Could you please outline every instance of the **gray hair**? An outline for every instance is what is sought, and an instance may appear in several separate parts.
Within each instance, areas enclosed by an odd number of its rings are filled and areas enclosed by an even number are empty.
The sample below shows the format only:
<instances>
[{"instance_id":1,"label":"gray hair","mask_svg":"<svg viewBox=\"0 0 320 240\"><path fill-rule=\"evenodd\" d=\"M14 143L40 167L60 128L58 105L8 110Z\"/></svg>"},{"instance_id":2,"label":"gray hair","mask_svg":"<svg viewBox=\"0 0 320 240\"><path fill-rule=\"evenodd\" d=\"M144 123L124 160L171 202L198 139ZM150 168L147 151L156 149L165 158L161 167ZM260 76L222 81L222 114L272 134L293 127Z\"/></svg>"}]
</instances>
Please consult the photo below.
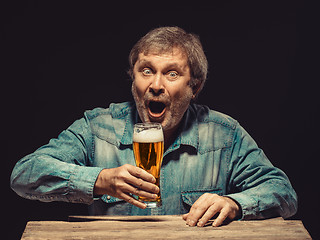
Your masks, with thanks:
<instances>
[{"instance_id":1,"label":"gray hair","mask_svg":"<svg viewBox=\"0 0 320 240\"><path fill-rule=\"evenodd\" d=\"M187 55L188 61L188 65L190 69L191 78L190 85L194 90L197 90L196 95L200 92L203 87L207 77L208 66L208 62L203 50L200 40L198 36L192 33L188 33L182 29L178 27L160 27L150 31L137 42L133 47L129 55L129 60L130 68L128 72L133 81L134 80L133 69L136 62L140 53L147 55L150 51L160 53L167 53L173 50L174 47L178 47Z\"/></svg>"}]
</instances>

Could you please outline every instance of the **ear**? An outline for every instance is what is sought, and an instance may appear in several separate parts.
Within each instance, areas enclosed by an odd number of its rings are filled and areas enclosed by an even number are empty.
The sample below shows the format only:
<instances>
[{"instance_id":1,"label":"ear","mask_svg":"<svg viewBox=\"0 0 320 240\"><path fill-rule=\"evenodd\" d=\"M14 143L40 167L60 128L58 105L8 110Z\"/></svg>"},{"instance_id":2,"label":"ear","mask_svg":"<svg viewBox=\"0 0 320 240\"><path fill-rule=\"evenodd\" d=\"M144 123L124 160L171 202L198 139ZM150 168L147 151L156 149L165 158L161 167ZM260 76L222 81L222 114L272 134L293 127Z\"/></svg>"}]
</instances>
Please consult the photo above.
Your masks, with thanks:
<instances>
[{"instance_id":1,"label":"ear","mask_svg":"<svg viewBox=\"0 0 320 240\"><path fill-rule=\"evenodd\" d=\"M133 70L131 67L127 72L127 73L130 77L133 82L134 80L134 75Z\"/></svg>"},{"instance_id":2,"label":"ear","mask_svg":"<svg viewBox=\"0 0 320 240\"><path fill-rule=\"evenodd\" d=\"M202 83L200 82L198 83L194 86L192 87L193 93L192 99L194 100L198 95L199 91L200 92L202 88Z\"/></svg>"}]
</instances>

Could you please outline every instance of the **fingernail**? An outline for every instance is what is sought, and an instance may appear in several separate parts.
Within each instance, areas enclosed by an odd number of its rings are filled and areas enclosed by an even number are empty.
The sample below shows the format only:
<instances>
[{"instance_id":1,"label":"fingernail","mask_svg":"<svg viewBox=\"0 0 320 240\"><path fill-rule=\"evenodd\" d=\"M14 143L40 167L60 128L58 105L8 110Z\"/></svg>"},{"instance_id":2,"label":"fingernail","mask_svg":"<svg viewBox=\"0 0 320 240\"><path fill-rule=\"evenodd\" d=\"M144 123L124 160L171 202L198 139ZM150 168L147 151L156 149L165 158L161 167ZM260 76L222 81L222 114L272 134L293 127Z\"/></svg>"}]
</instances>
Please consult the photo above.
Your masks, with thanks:
<instances>
[{"instance_id":1,"label":"fingernail","mask_svg":"<svg viewBox=\"0 0 320 240\"><path fill-rule=\"evenodd\" d=\"M197 225L199 227L203 227L204 226L204 222L200 220Z\"/></svg>"},{"instance_id":2,"label":"fingernail","mask_svg":"<svg viewBox=\"0 0 320 240\"><path fill-rule=\"evenodd\" d=\"M188 220L187 223L189 226L195 226L195 221L191 220Z\"/></svg>"}]
</instances>

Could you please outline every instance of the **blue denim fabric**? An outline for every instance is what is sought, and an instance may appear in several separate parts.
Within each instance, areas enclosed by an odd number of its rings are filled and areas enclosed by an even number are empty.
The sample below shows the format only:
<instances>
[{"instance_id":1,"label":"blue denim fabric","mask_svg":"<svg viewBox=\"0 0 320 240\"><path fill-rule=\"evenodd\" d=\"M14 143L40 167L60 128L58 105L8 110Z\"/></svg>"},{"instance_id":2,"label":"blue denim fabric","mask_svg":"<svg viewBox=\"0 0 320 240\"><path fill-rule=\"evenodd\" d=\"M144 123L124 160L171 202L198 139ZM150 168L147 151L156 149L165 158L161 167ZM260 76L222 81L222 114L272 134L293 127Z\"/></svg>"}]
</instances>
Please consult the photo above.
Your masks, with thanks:
<instances>
[{"instance_id":1,"label":"blue denim fabric","mask_svg":"<svg viewBox=\"0 0 320 240\"><path fill-rule=\"evenodd\" d=\"M93 189L97 176L103 168L112 168L127 164L135 165L132 147L132 140L133 126L139 119L134 103L113 104L107 109L98 108L85 113L83 118L75 122L56 139L52 139L49 143L19 161L13 170L11 178L11 187L22 197L43 201L62 201L88 204L90 214L95 215L111 214L116 215L133 215L180 214L187 213L194 202L204 193L213 193L229 197L238 202L242 210L242 219L258 219L279 216L286 218L296 213L297 209L297 196L284 172L272 165L263 152L245 130L240 126L238 122L228 116L209 109L205 106L191 104L186 112L182 122L179 135L171 146L165 151L161 171L160 183L162 202L162 207L143 210L112 196L104 195L98 199L93 196Z\"/></svg>"}]
</instances>

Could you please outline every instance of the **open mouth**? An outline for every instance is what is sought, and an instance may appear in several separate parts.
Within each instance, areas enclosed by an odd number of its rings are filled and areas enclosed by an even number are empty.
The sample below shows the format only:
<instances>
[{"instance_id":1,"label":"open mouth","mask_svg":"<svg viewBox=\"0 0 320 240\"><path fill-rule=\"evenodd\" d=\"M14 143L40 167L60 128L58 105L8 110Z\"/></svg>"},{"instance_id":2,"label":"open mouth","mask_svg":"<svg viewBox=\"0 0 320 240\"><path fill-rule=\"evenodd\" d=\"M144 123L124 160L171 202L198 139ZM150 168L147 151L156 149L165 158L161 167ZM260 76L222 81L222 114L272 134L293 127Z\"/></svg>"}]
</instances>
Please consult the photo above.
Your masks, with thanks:
<instances>
[{"instance_id":1,"label":"open mouth","mask_svg":"<svg viewBox=\"0 0 320 240\"><path fill-rule=\"evenodd\" d=\"M166 109L166 105L164 103L155 101L150 101L148 105L149 115L153 118L161 118L164 114Z\"/></svg>"}]
</instances>

